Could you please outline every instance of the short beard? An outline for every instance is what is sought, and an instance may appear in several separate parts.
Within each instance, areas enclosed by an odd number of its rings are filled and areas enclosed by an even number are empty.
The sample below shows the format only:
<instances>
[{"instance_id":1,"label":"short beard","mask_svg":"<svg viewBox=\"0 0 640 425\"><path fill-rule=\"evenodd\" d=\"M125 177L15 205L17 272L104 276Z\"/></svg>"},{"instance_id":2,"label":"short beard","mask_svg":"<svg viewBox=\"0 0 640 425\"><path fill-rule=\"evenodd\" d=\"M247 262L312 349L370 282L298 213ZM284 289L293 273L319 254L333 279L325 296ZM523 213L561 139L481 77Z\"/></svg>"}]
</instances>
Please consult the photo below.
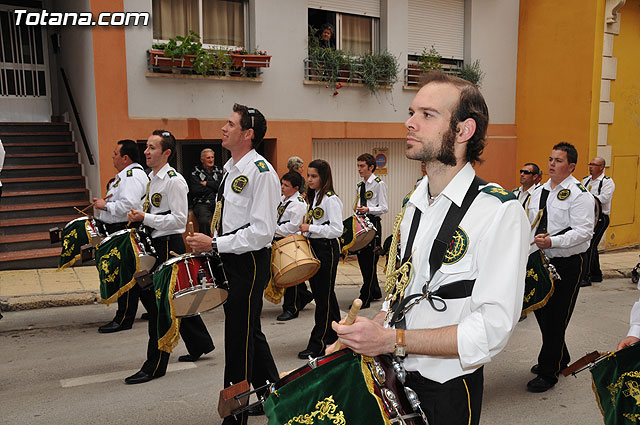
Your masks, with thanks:
<instances>
[{"instance_id":1,"label":"short beard","mask_svg":"<svg viewBox=\"0 0 640 425\"><path fill-rule=\"evenodd\" d=\"M454 151L456 134L450 127L442 136L440 149L437 151L431 147L425 145L421 151L414 155L406 154L409 159L419 160L427 164L437 160L438 161L445 165L452 166L456 166L457 162Z\"/></svg>"}]
</instances>

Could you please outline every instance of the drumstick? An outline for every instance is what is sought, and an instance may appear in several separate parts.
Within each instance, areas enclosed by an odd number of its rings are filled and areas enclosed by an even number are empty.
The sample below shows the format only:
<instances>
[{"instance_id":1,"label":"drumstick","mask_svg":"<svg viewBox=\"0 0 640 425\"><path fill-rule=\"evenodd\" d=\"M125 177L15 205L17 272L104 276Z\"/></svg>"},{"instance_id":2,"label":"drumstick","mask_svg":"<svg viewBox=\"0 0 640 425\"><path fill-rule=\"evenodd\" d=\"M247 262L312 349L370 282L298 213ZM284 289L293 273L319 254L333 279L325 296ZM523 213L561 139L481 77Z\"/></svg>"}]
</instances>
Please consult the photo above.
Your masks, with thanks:
<instances>
[{"instance_id":1,"label":"drumstick","mask_svg":"<svg viewBox=\"0 0 640 425\"><path fill-rule=\"evenodd\" d=\"M74 206L73 208L79 213L84 215L85 216L90 216L83 211L85 210L81 210Z\"/></svg>"},{"instance_id":2,"label":"drumstick","mask_svg":"<svg viewBox=\"0 0 640 425\"><path fill-rule=\"evenodd\" d=\"M95 201L88 206L79 211L79 212L83 212L92 207L95 205ZM112 197L113 195L114 194L109 194L103 199L106 200Z\"/></svg>"},{"instance_id":3,"label":"drumstick","mask_svg":"<svg viewBox=\"0 0 640 425\"><path fill-rule=\"evenodd\" d=\"M541 236L545 237L549 236L549 233L545 233ZM530 246L533 246L535 243L535 241L534 241L530 243Z\"/></svg>"},{"instance_id":4,"label":"drumstick","mask_svg":"<svg viewBox=\"0 0 640 425\"><path fill-rule=\"evenodd\" d=\"M181 255L179 254L178 254L173 251L169 251L169 254L175 257L179 257Z\"/></svg>"},{"instance_id":5,"label":"drumstick","mask_svg":"<svg viewBox=\"0 0 640 425\"><path fill-rule=\"evenodd\" d=\"M352 325L355 320L362 305L362 300L357 297L352 304L350 310L346 319L345 320L344 325ZM343 347L339 339L337 340L334 352L339 350Z\"/></svg>"},{"instance_id":6,"label":"drumstick","mask_svg":"<svg viewBox=\"0 0 640 425\"><path fill-rule=\"evenodd\" d=\"M192 221L189 221L188 224L188 234L189 236L193 236L194 234L194 226ZM193 248L191 247L189 247L189 252L194 252Z\"/></svg>"}]
</instances>

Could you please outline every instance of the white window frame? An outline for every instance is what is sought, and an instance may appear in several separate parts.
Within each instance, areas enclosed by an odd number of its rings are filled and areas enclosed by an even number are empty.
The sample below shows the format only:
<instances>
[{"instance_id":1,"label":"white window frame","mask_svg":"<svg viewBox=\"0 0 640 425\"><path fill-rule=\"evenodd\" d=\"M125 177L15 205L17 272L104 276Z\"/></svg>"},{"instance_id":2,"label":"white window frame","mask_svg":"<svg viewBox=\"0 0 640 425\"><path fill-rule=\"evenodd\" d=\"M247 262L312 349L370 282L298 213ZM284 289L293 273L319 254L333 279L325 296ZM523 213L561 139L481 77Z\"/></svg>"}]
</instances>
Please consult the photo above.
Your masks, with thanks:
<instances>
[{"instance_id":1,"label":"white window frame","mask_svg":"<svg viewBox=\"0 0 640 425\"><path fill-rule=\"evenodd\" d=\"M249 0L243 0L244 35L245 46L241 46L223 45L203 43L203 47L211 49L220 49L235 50L244 47L248 50L247 46L249 39ZM203 27L204 23L203 14L203 0L198 0L199 16L198 29L197 33L202 37L203 35ZM156 44L168 43L169 39L157 39L153 38L153 43Z\"/></svg>"},{"instance_id":2,"label":"white window frame","mask_svg":"<svg viewBox=\"0 0 640 425\"><path fill-rule=\"evenodd\" d=\"M369 18L371 23L371 53L379 53L380 40L379 29L379 18L365 15L361 15L353 14L355 16ZM344 14L340 12L334 12L336 15L336 32L335 36L336 44L336 49L342 50L342 18Z\"/></svg>"}]
</instances>

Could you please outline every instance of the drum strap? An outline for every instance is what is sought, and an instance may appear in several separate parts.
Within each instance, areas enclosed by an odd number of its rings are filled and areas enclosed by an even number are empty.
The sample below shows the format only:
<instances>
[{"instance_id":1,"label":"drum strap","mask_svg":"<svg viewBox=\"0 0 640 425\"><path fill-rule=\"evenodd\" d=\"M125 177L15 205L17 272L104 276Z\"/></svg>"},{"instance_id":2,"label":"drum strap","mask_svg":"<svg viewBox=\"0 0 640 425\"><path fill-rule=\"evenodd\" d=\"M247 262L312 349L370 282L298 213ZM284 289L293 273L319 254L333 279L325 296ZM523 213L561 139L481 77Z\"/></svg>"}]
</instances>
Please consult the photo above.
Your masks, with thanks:
<instances>
[{"instance_id":1,"label":"drum strap","mask_svg":"<svg viewBox=\"0 0 640 425\"><path fill-rule=\"evenodd\" d=\"M548 226L546 205L548 197L550 192L546 189L542 189L539 205L539 210L543 211L542 215L539 222L535 235L547 233L547 224Z\"/></svg>"},{"instance_id":2,"label":"drum strap","mask_svg":"<svg viewBox=\"0 0 640 425\"><path fill-rule=\"evenodd\" d=\"M359 198L360 196L360 202L361 206L366 207L367 205L366 193L365 186L366 185L364 180L360 186L360 193Z\"/></svg>"},{"instance_id":3,"label":"drum strap","mask_svg":"<svg viewBox=\"0 0 640 425\"><path fill-rule=\"evenodd\" d=\"M278 211L277 224L280 225L285 223L289 221L281 222L280 220L282 217L287 208L291 202L291 200L289 200L283 205L285 206L282 206L282 202L280 205L278 209ZM284 207L282 209L280 213L280 207Z\"/></svg>"},{"instance_id":4,"label":"drum strap","mask_svg":"<svg viewBox=\"0 0 640 425\"><path fill-rule=\"evenodd\" d=\"M230 232L222 234L221 236L233 235L234 234L241 230L249 227L250 225L251 224L247 223L246 224Z\"/></svg>"},{"instance_id":5,"label":"drum strap","mask_svg":"<svg viewBox=\"0 0 640 425\"><path fill-rule=\"evenodd\" d=\"M429 283L442 264L449 244L457 228L479 192L479 186L488 184L476 175L467 191L460 207L452 203L444 219L440 229L434 241L429 258L430 272L430 280L422 287L422 293L404 297L401 302L392 307L394 312L390 324L401 329L406 327L405 314L411 307L426 298L434 310L441 312L445 311L447 307L444 299L466 298L471 295L475 280L462 280L445 285L432 292L428 290ZM420 211L416 208L407 242L403 262L408 261L419 223ZM408 302L420 298L410 305Z\"/></svg>"}]
</instances>

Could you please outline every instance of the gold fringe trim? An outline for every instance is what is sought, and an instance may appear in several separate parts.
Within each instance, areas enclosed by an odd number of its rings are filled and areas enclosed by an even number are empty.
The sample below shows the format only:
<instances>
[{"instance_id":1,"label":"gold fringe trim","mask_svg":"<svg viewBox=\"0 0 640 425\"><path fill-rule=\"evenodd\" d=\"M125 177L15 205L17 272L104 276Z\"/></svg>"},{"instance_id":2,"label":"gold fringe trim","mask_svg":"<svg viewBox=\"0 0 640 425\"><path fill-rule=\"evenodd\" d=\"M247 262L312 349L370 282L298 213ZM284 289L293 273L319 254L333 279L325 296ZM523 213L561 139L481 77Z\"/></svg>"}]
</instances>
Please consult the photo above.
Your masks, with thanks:
<instances>
[{"instance_id":1,"label":"gold fringe trim","mask_svg":"<svg viewBox=\"0 0 640 425\"><path fill-rule=\"evenodd\" d=\"M210 231L212 235L216 234L219 228L219 224L221 220L222 208L222 201L217 201L215 205L214 213L212 217L210 228Z\"/></svg>"},{"instance_id":2,"label":"gold fringe trim","mask_svg":"<svg viewBox=\"0 0 640 425\"><path fill-rule=\"evenodd\" d=\"M527 315L527 314L543 307L546 305L553 294L555 289L555 281L552 275L548 273L546 266L548 262L545 257L542 251L540 250L538 251L542 258L544 266L544 271L548 274L551 281L551 289L544 299L535 304L528 307L521 312L521 317Z\"/></svg>"},{"instance_id":3,"label":"gold fringe trim","mask_svg":"<svg viewBox=\"0 0 640 425\"><path fill-rule=\"evenodd\" d=\"M171 279L167 296L169 296L170 312L172 324L166 334L158 340L158 349L170 353L178 345L180 334L179 336L180 318L176 318L175 310L173 300L179 267L179 263L174 263L172 266L172 270Z\"/></svg>"},{"instance_id":4,"label":"gold fringe trim","mask_svg":"<svg viewBox=\"0 0 640 425\"><path fill-rule=\"evenodd\" d=\"M385 424L386 425L392 425L387 415L382 401L380 397L375 393L374 386L374 381L370 370L368 364L372 362L372 358L363 355L361 358L361 370L368 390L370 394L374 396L380 410L381 416Z\"/></svg>"},{"instance_id":5,"label":"gold fringe trim","mask_svg":"<svg viewBox=\"0 0 640 425\"><path fill-rule=\"evenodd\" d=\"M275 285L273 278L273 269L272 271L271 266L273 263L273 258L275 254L275 245L272 245L271 259L270 267L270 279L267 286L264 291L263 295L266 300L276 305L280 304L286 288L282 288Z\"/></svg>"},{"instance_id":6,"label":"gold fringe trim","mask_svg":"<svg viewBox=\"0 0 640 425\"><path fill-rule=\"evenodd\" d=\"M132 278L128 283L123 286L115 293L106 300L101 297L100 301L108 306L112 303L116 301L122 295L131 289L136 283L135 278ZM140 270L140 266L139 251L137 243L135 241L135 237L132 229L129 233L129 240L132 246L134 253L135 258L136 266L134 274Z\"/></svg>"},{"instance_id":7,"label":"gold fringe trim","mask_svg":"<svg viewBox=\"0 0 640 425\"><path fill-rule=\"evenodd\" d=\"M81 260L81 253L79 253L67 262L57 268L56 272L62 271L63 270L69 267L72 267L77 261ZM91 236L87 228L86 223L85 224L84 229L86 233L89 244L91 244L92 240Z\"/></svg>"}]
</instances>

